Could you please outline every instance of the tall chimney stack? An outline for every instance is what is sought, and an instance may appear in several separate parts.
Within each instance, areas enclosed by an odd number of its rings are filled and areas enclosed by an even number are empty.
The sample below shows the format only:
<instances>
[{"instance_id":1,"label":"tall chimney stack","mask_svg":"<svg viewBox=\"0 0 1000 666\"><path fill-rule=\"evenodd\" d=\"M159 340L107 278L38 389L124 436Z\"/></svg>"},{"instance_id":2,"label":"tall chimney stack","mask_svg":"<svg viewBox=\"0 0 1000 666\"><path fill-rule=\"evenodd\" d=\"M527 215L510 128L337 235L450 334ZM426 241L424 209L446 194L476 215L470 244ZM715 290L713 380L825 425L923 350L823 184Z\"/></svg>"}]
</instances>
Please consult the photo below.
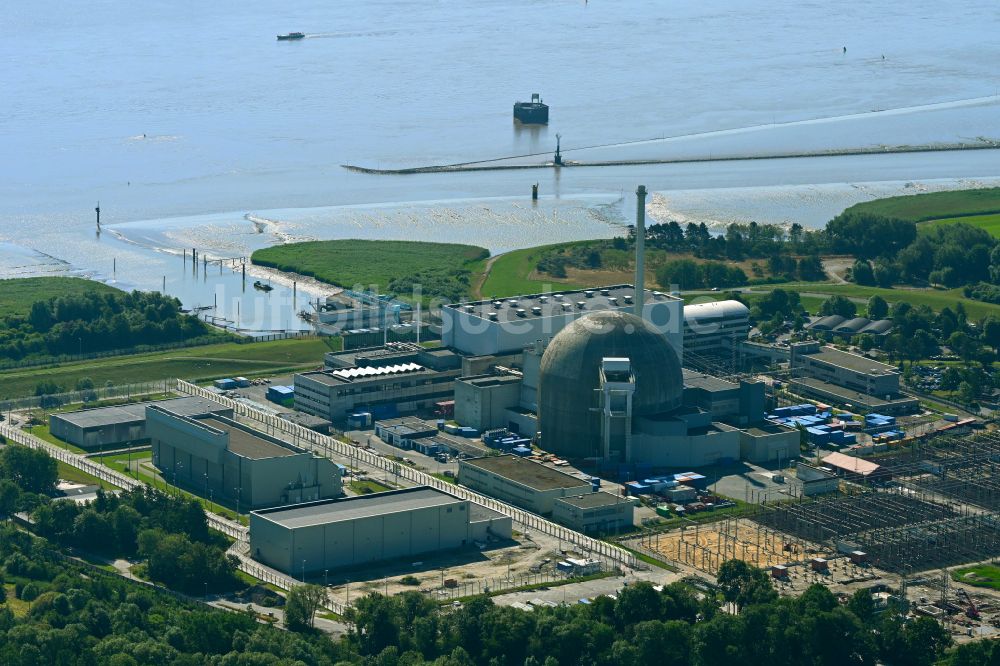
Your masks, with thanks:
<instances>
[{"instance_id":1,"label":"tall chimney stack","mask_svg":"<svg viewBox=\"0 0 1000 666\"><path fill-rule=\"evenodd\" d=\"M639 185L636 191L637 200L635 234L636 255L635 262L635 296L634 300L635 308L634 312L638 317L643 317L644 301L644 284L645 270L644 266L645 252L644 246L645 236L645 205L647 193L645 185Z\"/></svg>"}]
</instances>

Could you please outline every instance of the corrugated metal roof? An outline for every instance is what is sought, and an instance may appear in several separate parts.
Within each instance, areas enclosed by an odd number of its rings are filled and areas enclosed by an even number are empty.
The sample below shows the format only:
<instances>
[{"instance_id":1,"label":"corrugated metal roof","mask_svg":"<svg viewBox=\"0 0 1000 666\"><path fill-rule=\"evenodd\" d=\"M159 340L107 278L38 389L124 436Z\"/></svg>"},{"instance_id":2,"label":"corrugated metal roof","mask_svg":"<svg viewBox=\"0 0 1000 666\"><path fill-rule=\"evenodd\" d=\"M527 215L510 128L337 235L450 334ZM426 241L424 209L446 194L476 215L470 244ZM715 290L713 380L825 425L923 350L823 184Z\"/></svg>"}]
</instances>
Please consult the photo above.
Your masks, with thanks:
<instances>
[{"instance_id":1,"label":"corrugated metal roof","mask_svg":"<svg viewBox=\"0 0 1000 666\"><path fill-rule=\"evenodd\" d=\"M846 471L867 476L879 470L880 466L875 463L862 459L836 452L829 455L822 459L823 463Z\"/></svg>"}]
</instances>

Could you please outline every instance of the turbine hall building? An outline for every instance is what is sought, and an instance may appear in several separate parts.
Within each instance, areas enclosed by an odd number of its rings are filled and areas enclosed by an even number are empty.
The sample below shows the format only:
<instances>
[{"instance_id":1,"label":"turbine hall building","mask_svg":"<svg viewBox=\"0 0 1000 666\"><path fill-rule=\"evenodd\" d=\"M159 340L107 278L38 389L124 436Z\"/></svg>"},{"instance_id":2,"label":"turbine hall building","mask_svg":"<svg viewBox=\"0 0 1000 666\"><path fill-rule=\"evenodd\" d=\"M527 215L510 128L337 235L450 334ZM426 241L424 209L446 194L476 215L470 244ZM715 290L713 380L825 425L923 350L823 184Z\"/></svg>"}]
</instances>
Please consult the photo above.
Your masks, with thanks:
<instances>
[{"instance_id":1,"label":"turbine hall building","mask_svg":"<svg viewBox=\"0 0 1000 666\"><path fill-rule=\"evenodd\" d=\"M320 501L252 512L250 516L250 551L253 558L283 572L297 577L335 569L357 567L373 563L466 548L478 541L509 540L512 535L512 519L481 506L429 487L416 487L379 493Z\"/></svg>"}]
</instances>

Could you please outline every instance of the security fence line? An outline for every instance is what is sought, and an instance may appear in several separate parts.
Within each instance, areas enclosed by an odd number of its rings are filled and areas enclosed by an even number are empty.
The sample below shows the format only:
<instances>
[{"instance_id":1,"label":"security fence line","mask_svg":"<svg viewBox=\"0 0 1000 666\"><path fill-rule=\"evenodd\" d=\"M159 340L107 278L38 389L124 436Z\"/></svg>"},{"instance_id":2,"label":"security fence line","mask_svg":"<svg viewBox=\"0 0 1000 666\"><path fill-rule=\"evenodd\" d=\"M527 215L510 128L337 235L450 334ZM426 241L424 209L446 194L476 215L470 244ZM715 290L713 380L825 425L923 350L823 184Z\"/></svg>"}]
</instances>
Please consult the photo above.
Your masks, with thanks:
<instances>
[{"instance_id":1,"label":"security fence line","mask_svg":"<svg viewBox=\"0 0 1000 666\"><path fill-rule=\"evenodd\" d=\"M424 592L430 598L450 599L461 598L486 593L495 593L509 591L514 592L524 587L549 583L573 582L574 576L570 574L565 574L558 572L540 572L536 573L518 573L503 577L492 577L476 580L457 583L454 587L438 587ZM602 566L600 573L608 573L608 567Z\"/></svg>"},{"instance_id":2,"label":"security fence line","mask_svg":"<svg viewBox=\"0 0 1000 666\"><path fill-rule=\"evenodd\" d=\"M219 402L225 406L233 409L235 414L251 419L264 426L266 431L273 435L282 434L291 438L295 444L327 456L334 452L341 456L354 459L406 479L416 484L428 486L457 497L480 504L525 526L566 542L592 554L602 557L617 565L623 565L632 568L645 568L633 554L615 545L590 537L498 500L472 491L464 487L443 481L431 475L320 433L207 390L184 380L177 380L176 393L198 396Z\"/></svg>"},{"instance_id":3,"label":"security fence line","mask_svg":"<svg viewBox=\"0 0 1000 666\"><path fill-rule=\"evenodd\" d=\"M110 399L135 396L141 396L156 393L170 393L176 380L161 380L156 381L97 387L89 389L39 396L32 396L0 401L0 414L23 409L32 409L76 403L95 402Z\"/></svg>"}]
</instances>

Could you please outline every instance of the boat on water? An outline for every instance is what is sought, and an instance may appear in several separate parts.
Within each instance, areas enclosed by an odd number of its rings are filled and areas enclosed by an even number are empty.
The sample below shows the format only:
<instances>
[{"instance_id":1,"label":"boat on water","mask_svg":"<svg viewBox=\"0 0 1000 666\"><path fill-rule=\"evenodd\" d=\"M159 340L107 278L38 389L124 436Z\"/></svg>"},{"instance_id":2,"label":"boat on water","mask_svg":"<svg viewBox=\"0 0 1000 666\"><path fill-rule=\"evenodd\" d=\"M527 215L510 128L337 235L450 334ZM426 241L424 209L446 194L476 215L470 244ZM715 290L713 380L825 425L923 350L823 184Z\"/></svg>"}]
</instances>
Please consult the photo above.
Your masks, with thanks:
<instances>
[{"instance_id":1,"label":"boat on water","mask_svg":"<svg viewBox=\"0 0 1000 666\"><path fill-rule=\"evenodd\" d=\"M514 118L523 124L547 124L549 119L549 107L541 101L540 94L534 93L531 98L531 102L515 102L513 109L513 114Z\"/></svg>"},{"instance_id":2,"label":"boat on water","mask_svg":"<svg viewBox=\"0 0 1000 666\"><path fill-rule=\"evenodd\" d=\"M289 32L291 33L281 34L277 35L277 40L282 41L303 39L305 36L305 34L300 32Z\"/></svg>"},{"instance_id":3,"label":"boat on water","mask_svg":"<svg viewBox=\"0 0 1000 666\"><path fill-rule=\"evenodd\" d=\"M270 285L262 282L258 280L253 283L253 287L258 290L266 292L270 292L274 288Z\"/></svg>"}]
</instances>

